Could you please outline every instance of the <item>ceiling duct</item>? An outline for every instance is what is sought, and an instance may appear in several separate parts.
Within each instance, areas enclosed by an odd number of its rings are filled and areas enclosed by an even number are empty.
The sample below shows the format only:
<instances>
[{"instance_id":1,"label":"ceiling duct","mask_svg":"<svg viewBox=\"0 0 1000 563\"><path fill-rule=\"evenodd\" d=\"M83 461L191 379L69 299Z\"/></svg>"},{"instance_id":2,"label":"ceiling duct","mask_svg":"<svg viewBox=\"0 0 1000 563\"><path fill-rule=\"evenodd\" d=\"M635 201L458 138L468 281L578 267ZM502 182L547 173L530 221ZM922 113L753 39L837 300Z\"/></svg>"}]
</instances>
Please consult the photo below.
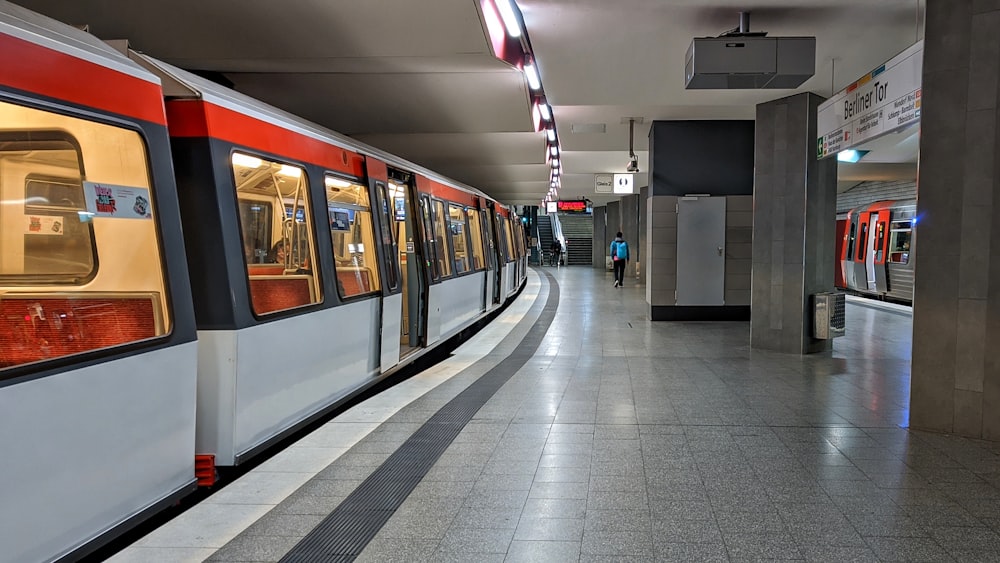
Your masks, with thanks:
<instances>
[{"instance_id":1,"label":"ceiling duct","mask_svg":"<svg viewBox=\"0 0 1000 563\"><path fill-rule=\"evenodd\" d=\"M816 37L766 37L766 32L750 31L749 12L741 12L739 26L717 37L695 38L687 50L685 65L685 89L795 89L815 74Z\"/></svg>"}]
</instances>

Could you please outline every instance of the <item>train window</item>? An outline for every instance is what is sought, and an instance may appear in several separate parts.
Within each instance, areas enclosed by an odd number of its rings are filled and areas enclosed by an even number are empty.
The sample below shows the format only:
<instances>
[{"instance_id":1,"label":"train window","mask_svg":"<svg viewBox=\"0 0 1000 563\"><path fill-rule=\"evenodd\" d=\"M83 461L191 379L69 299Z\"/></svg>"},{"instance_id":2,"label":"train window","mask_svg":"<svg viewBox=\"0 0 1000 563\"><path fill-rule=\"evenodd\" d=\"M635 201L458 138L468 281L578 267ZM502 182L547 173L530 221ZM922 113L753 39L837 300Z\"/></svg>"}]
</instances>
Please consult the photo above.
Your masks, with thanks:
<instances>
[{"instance_id":1,"label":"train window","mask_svg":"<svg viewBox=\"0 0 1000 563\"><path fill-rule=\"evenodd\" d=\"M448 206L449 220L449 225L455 259L455 269L456 273L464 273L472 270L471 260L469 253L469 245L467 236L468 232L468 226L466 223L466 213L461 207L451 204Z\"/></svg>"},{"instance_id":2,"label":"train window","mask_svg":"<svg viewBox=\"0 0 1000 563\"><path fill-rule=\"evenodd\" d=\"M504 217L498 213L495 214L496 220L496 234L499 247L499 254L502 260L501 266L510 260L510 254L508 248L508 239L506 235L506 230L504 226Z\"/></svg>"},{"instance_id":3,"label":"train window","mask_svg":"<svg viewBox=\"0 0 1000 563\"><path fill-rule=\"evenodd\" d=\"M886 240L886 235L885 222L879 221L876 226L877 230L876 241L876 248L875 262L882 262L883 258Z\"/></svg>"},{"instance_id":4,"label":"train window","mask_svg":"<svg viewBox=\"0 0 1000 563\"><path fill-rule=\"evenodd\" d=\"M136 131L0 101L0 369L119 346L168 334L171 326L146 144Z\"/></svg>"},{"instance_id":5,"label":"train window","mask_svg":"<svg viewBox=\"0 0 1000 563\"><path fill-rule=\"evenodd\" d=\"M864 260L866 255L867 240L868 228L868 223L864 221L861 225L861 231L859 236L859 240L857 246L857 254L856 258L859 260Z\"/></svg>"},{"instance_id":6,"label":"train window","mask_svg":"<svg viewBox=\"0 0 1000 563\"><path fill-rule=\"evenodd\" d=\"M508 218L504 217L503 220L503 224L507 242L507 261L510 262L516 258L517 251L515 246L517 243L513 235L511 224Z\"/></svg>"},{"instance_id":7,"label":"train window","mask_svg":"<svg viewBox=\"0 0 1000 563\"><path fill-rule=\"evenodd\" d=\"M315 248L312 233L312 212L309 205L308 183L304 170L300 167L272 161L241 153L233 153L231 159L235 189L239 206L240 231L246 260L251 304L254 314L263 315L322 302L322 290L318 273L314 272L313 259Z\"/></svg>"},{"instance_id":8,"label":"train window","mask_svg":"<svg viewBox=\"0 0 1000 563\"><path fill-rule=\"evenodd\" d=\"M343 179L328 175L325 178L325 184L330 228L337 274L337 287L342 298L377 292L381 289L377 266L377 258L373 219L367 189L362 185Z\"/></svg>"},{"instance_id":9,"label":"train window","mask_svg":"<svg viewBox=\"0 0 1000 563\"><path fill-rule=\"evenodd\" d=\"M427 261L431 269L431 275L433 280L438 280L442 277L441 262L438 260L437 255L434 234L430 200L427 196L421 196L420 202L422 218L423 239L427 253Z\"/></svg>"},{"instance_id":10,"label":"train window","mask_svg":"<svg viewBox=\"0 0 1000 563\"><path fill-rule=\"evenodd\" d=\"M443 202L434 199L434 231L435 235L434 240L436 254L441 267L441 273L442 277L450 277L452 274L452 259L449 250L449 241L447 219L445 214Z\"/></svg>"},{"instance_id":11,"label":"train window","mask_svg":"<svg viewBox=\"0 0 1000 563\"><path fill-rule=\"evenodd\" d=\"M397 264L398 251L393 236L398 228L392 212L389 207L389 202L394 202L396 198L387 194L388 187L382 182L375 182L375 189L378 202L378 208L381 214L382 234L382 245L385 258L384 280L386 287L390 289L397 289L399 278Z\"/></svg>"},{"instance_id":12,"label":"train window","mask_svg":"<svg viewBox=\"0 0 1000 563\"><path fill-rule=\"evenodd\" d=\"M240 200L239 205L240 219L243 230L244 255L248 264L263 264L268 262L268 256L270 249L273 210L271 202L256 200Z\"/></svg>"},{"instance_id":13,"label":"train window","mask_svg":"<svg viewBox=\"0 0 1000 563\"><path fill-rule=\"evenodd\" d=\"M889 261L895 263L907 264L910 251L912 229L910 219L902 222L893 222L890 227L889 257Z\"/></svg>"},{"instance_id":14,"label":"train window","mask_svg":"<svg viewBox=\"0 0 1000 563\"><path fill-rule=\"evenodd\" d=\"M854 249L856 230L856 222L852 221L850 224L849 235L846 254L847 259L850 260L854 255Z\"/></svg>"},{"instance_id":15,"label":"train window","mask_svg":"<svg viewBox=\"0 0 1000 563\"><path fill-rule=\"evenodd\" d=\"M469 223L469 230L472 240L471 246L473 257L473 266L475 271L481 271L485 269L485 253L483 241L482 228L480 221L480 214L475 210L467 207L466 211Z\"/></svg>"}]
</instances>

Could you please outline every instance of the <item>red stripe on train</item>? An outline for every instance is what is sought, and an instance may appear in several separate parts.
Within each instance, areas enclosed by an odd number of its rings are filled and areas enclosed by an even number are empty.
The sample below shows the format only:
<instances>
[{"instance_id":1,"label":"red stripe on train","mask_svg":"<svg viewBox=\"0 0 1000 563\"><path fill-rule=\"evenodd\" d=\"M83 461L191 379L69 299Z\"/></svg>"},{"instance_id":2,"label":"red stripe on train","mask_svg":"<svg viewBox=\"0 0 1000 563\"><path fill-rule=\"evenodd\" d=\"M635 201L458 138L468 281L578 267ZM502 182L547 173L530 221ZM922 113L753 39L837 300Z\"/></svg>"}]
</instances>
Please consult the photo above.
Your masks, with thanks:
<instances>
[{"instance_id":1,"label":"red stripe on train","mask_svg":"<svg viewBox=\"0 0 1000 563\"><path fill-rule=\"evenodd\" d=\"M170 137L209 137L263 152L282 156L294 161L305 162L358 177L364 177L364 158L356 153L317 139L202 100L169 100L166 105Z\"/></svg>"},{"instance_id":2,"label":"red stripe on train","mask_svg":"<svg viewBox=\"0 0 1000 563\"><path fill-rule=\"evenodd\" d=\"M161 87L157 84L117 71L107 67L54 50L8 35L0 35L0 84L9 87L80 105L162 125L166 124Z\"/></svg>"}]
</instances>

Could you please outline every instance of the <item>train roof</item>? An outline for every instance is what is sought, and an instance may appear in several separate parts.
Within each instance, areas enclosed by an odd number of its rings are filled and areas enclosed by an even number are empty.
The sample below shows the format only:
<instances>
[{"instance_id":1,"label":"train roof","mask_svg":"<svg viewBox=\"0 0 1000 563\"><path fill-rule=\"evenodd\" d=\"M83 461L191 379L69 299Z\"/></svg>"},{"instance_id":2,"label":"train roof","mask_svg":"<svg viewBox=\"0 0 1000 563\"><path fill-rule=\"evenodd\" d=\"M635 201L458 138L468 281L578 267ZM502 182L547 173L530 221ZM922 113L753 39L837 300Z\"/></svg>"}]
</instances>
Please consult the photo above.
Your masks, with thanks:
<instances>
[{"instance_id":1,"label":"train roof","mask_svg":"<svg viewBox=\"0 0 1000 563\"><path fill-rule=\"evenodd\" d=\"M328 129L256 99L137 51L129 50L130 56L161 76L164 86L164 94L169 97L201 99L205 101L269 123L273 123L294 132L361 154L377 158L385 163L417 173L437 182L495 201L493 197L479 190L352 138Z\"/></svg>"},{"instance_id":2,"label":"train roof","mask_svg":"<svg viewBox=\"0 0 1000 563\"><path fill-rule=\"evenodd\" d=\"M0 33L21 39L40 46L59 52L159 85L160 78L129 59L109 45L87 32L34 12L4 0L0 0Z\"/></svg>"}]
</instances>

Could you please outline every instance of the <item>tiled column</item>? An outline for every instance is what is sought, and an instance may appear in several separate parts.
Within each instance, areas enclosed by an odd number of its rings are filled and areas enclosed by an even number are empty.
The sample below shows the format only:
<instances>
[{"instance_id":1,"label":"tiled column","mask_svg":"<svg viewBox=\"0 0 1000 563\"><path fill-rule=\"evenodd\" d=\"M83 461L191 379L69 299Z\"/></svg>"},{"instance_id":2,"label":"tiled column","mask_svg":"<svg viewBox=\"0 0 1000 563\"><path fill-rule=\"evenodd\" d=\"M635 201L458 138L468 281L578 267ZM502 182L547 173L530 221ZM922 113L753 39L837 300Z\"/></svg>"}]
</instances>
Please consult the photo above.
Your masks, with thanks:
<instances>
[{"instance_id":1,"label":"tiled column","mask_svg":"<svg viewBox=\"0 0 1000 563\"><path fill-rule=\"evenodd\" d=\"M602 206L593 208L593 223L594 225L592 247L592 266L597 269L605 269L605 262L604 257L606 253L604 241L609 240L606 235L607 227L607 211L606 207Z\"/></svg>"},{"instance_id":2,"label":"tiled column","mask_svg":"<svg viewBox=\"0 0 1000 563\"><path fill-rule=\"evenodd\" d=\"M916 259L910 418L911 427L961 434L970 437L1000 440L1000 218L996 217L1000 200L1000 115L997 110L1000 96L1000 3L969 0L927 3L924 67L923 72L918 218L913 247Z\"/></svg>"},{"instance_id":3,"label":"tiled column","mask_svg":"<svg viewBox=\"0 0 1000 563\"><path fill-rule=\"evenodd\" d=\"M639 194L624 197L620 200L621 206L620 210L622 219L621 220L623 236L629 245L630 259L625 272L625 278L634 279L635 275L635 266L636 258L639 254L639 223L638 219L639 199ZM610 245L610 239L607 244Z\"/></svg>"},{"instance_id":4,"label":"tiled column","mask_svg":"<svg viewBox=\"0 0 1000 563\"><path fill-rule=\"evenodd\" d=\"M755 135L755 168L752 258L751 325L751 347L795 354L815 353L831 349L831 341L812 339L811 294L833 291L836 212L836 159L818 161L815 155L816 111L823 98L811 93L805 93L758 105Z\"/></svg>"},{"instance_id":5,"label":"tiled column","mask_svg":"<svg viewBox=\"0 0 1000 563\"><path fill-rule=\"evenodd\" d=\"M676 306L677 236L677 196L651 196L647 202L647 224L649 249L646 255L646 300L650 307L651 319L656 307Z\"/></svg>"}]
</instances>

